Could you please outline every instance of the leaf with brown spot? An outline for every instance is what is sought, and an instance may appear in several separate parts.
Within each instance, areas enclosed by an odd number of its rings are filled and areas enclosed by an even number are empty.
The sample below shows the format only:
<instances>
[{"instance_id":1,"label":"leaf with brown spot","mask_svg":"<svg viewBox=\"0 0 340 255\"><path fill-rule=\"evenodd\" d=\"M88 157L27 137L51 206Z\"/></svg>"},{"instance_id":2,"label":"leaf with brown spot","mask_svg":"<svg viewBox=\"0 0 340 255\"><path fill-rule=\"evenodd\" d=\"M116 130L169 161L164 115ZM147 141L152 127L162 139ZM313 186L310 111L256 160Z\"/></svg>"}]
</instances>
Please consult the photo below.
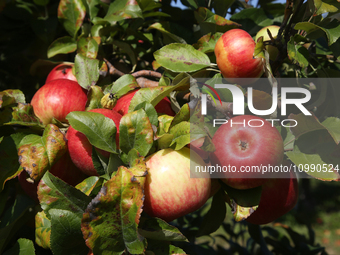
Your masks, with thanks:
<instances>
[{"instance_id":1,"label":"leaf with brown spot","mask_svg":"<svg viewBox=\"0 0 340 255\"><path fill-rule=\"evenodd\" d=\"M3 124L6 125L19 125L24 126L35 127L41 129L45 128L44 127L44 126L37 116L34 113L32 105L28 104L18 103L17 107L13 107L12 116L12 118L5 123Z\"/></svg>"},{"instance_id":2,"label":"leaf with brown spot","mask_svg":"<svg viewBox=\"0 0 340 255\"><path fill-rule=\"evenodd\" d=\"M49 219L47 217L44 211L40 211L42 212L38 212L35 217L35 242L40 246L46 249L50 249L50 243L51 227L51 223Z\"/></svg>"},{"instance_id":3,"label":"leaf with brown spot","mask_svg":"<svg viewBox=\"0 0 340 255\"><path fill-rule=\"evenodd\" d=\"M131 149L136 149L142 156L146 156L152 147L153 143L153 131L152 126L149 119L147 115L143 109L139 109L138 111L132 112L127 114L123 116L120 122L119 131L120 129L119 136L119 140L120 148L124 153L128 154Z\"/></svg>"},{"instance_id":4,"label":"leaf with brown spot","mask_svg":"<svg viewBox=\"0 0 340 255\"><path fill-rule=\"evenodd\" d=\"M247 207L243 207L239 205L233 200L232 201L232 211L234 218L236 222L239 222L249 217L258 207L258 206Z\"/></svg>"},{"instance_id":5,"label":"leaf with brown spot","mask_svg":"<svg viewBox=\"0 0 340 255\"><path fill-rule=\"evenodd\" d=\"M42 137L35 135L28 135L22 140L21 145L18 151L19 161L20 165L28 172L31 178L35 181L39 181L47 170L51 169L51 166L66 152L67 148L67 143L64 134L60 131L58 127L52 124L48 124L45 129Z\"/></svg>"},{"instance_id":6,"label":"leaf with brown spot","mask_svg":"<svg viewBox=\"0 0 340 255\"><path fill-rule=\"evenodd\" d=\"M64 27L67 32L73 37L76 37L76 35L79 29L82 25L86 14L86 9L83 3L83 1L79 0L62 0L59 2L58 11L58 18L61 23Z\"/></svg>"},{"instance_id":7,"label":"leaf with brown spot","mask_svg":"<svg viewBox=\"0 0 340 255\"><path fill-rule=\"evenodd\" d=\"M18 103L25 103L25 95L19 90L13 90L9 89L1 92L0 93L0 108L4 108L4 107L12 105Z\"/></svg>"},{"instance_id":8,"label":"leaf with brown spot","mask_svg":"<svg viewBox=\"0 0 340 255\"><path fill-rule=\"evenodd\" d=\"M90 37L82 37L78 40L77 45L77 49L78 53L88 58L95 59L97 58L99 47L97 42L94 38Z\"/></svg>"},{"instance_id":9,"label":"leaf with brown spot","mask_svg":"<svg viewBox=\"0 0 340 255\"><path fill-rule=\"evenodd\" d=\"M45 212L48 218L50 218L49 211L51 209L56 209L67 210L71 211L76 214L81 218L87 206L90 202L91 198L86 195L82 192L74 187L69 185L49 172L47 172L43 177L39 183L38 188L38 198L40 202L41 207Z\"/></svg>"},{"instance_id":10,"label":"leaf with brown spot","mask_svg":"<svg viewBox=\"0 0 340 255\"><path fill-rule=\"evenodd\" d=\"M135 0L121 0L119 1L115 1L111 3L104 19L105 20L111 23L114 23L118 21L126 19L139 18L143 18L142 10L140 8L137 1Z\"/></svg>"},{"instance_id":11,"label":"leaf with brown spot","mask_svg":"<svg viewBox=\"0 0 340 255\"><path fill-rule=\"evenodd\" d=\"M82 223L82 231L88 247L93 250L93 254L121 254L126 250L132 254L143 254L146 246L146 241L138 232L138 226L144 198L143 191L143 187L136 177L136 174L141 174L141 168L129 168L121 166L114 177L104 184L101 190L88 206L83 216Z\"/></svg>"}]
</instances>

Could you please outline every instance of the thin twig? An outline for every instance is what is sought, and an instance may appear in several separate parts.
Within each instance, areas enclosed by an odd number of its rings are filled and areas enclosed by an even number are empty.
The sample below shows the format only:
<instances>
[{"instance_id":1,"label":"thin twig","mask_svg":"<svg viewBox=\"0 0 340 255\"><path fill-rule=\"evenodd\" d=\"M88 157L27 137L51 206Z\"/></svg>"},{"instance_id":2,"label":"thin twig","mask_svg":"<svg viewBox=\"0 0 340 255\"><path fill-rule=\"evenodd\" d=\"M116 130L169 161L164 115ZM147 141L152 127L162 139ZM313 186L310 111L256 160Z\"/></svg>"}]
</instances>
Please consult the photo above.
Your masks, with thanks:
<instances>
[{"instance_id":1,"label":"thin twig","mask_svg":"<svg viewBox=\"0 0 340 255\"><path fill-rule=\"evenodd\" d=\"M154 81L148 79L143 77L140 77L136 79L136 80L138 84L141 88L153 87L157 87L159 84L158 82Z\"/></svg>"},{"instance_id":2,"label":"thin twig","mask_svg":"<svg viewBox=\"0 0 340 255\"><path fill-rule=\"evenodd\" d=\"M137 71L131 74L133 75L133 76L137 78L137 77L146 76L157 78L161 78L162 76L162 74L161 73L149 70L139 70L141 71Z\"/></svg>"},{"instance_id":3,"label":"thin twig","mask_svg":"<svg viewBox=\"0 0 340 255\"><path fill-rule=\"evenodd\" d=\"M114 67L108 60L104 58L105 63L106 63L109 68L109 71L110 75L122 76L126 73L124 73Z\"/></svg>"}]
</instances>

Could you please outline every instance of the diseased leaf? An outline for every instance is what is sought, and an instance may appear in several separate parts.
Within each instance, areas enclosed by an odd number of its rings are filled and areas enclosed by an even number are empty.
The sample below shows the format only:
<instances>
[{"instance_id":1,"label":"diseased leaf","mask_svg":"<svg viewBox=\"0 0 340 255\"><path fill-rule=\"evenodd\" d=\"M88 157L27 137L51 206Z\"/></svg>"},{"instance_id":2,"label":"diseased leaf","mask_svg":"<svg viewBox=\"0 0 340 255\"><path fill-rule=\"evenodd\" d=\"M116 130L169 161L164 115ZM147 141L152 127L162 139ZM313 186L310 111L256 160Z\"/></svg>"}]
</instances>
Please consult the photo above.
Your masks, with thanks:
<instances>
[{"instance_id":1,"label":"diseased leaf","mask_svg":"<svg viewBox=\"0 0 340 255\"><path fill-rule=\"evenodd\" d=\"M90 202L91 198L86 195L79 190L61 180L50 173L46 172L38 186L38 198L40 202L41 207L45 212L48 218L51 219L49 213L49 209L56 209L67 210L71 211L76 214L81 218L87 206Z\"/></svg>"},{"instance_id":2,"label":"diseased leaf","mask_svg":"<svg viewBox=\"0 0 340 255\"><path fill-rule=\"evenodd\" d=\"M18 151L19 159L19 163L30 176L36 182L40 180L47 170L51 169L52 165L59 160L60 157L66 152L67 148L67 142L64 134L60 131L58 127L52 124L48 124L45 129L42 137L35 135L28 135L22 140L21 145Z\"/></svg>"},{"instance_id":3,"label":"diseased leaf","mask_svg":"<svg viewBox=\"0 0 340 255\"><path fill-rule=\"evenodd\" d=\"M144 169L137 168L130 168L120 167L115 175L112 179L105 183L101 190L88 206L83 216L81 228L88 247L93 250L94 254L122 254L125 249L132 254L142 254L146 246L146 241L138 232L138 227L140 215L142 211L143 199L143 186L135 176L141 176L146 174L146 168L144 165Z\"/></svg>"},{"instance_id":4,"label":"diseased leaf","mask_svg":"<svg viewBox=\"0 0 340 255\"><path fill-rule=\"evenodd\" d=\"M47 217L44 211L40 211L42 212L38 212L35 217L35 242L40 246L46 249L50 249L50 245L51 227L51 222Z\"/></svg>"},{"instance_id":5,"label":"diseased leaf","mask_svg":"<svg viewBox=\"0 0 340 255\"><path fill-rule=\"evenodd\" d=\"M77 50L79 54L81 54L86 57L92 59L96 59L98 54L99 46L97 42L94 38L90 37L82 37L78 40L77 45Z\"/></svg>"},{"instance_id":6,"label":"diseased leaf","mask_svg":"<svg viewBox=\"0 0 340 255\"><path fill-rule=\"evenodd\" d=\"M8 106L19 103L25 103L25 95L19 90L14 90L8 89L10 90L5 90L0 92L0 109L5 107Z\"/></svg>"},{"instance_id":7,"label":"diseased leaf","mask_svg":"<svg viewBox=\"0 0 340 255\"><path fill-rule=\"evenodd\" d=\"M11 114L11 119L10 119L3 124L6 125L17 125L33 127L40 129L44 129L44 126L40 120L34 113L32 105L28 104L18 103L17 107L13 107L13 110Z\"/></svg>"},{"instance_id":8,"label":"diseased leaf","mask_svg":"<svg viewBox=\"0 0 340 255\"><path fill-rule=\"evenodd\" d=\"M199 39L193 46L198 50L204 53L213 52L214 52L215 47L217 40L221 37L223 33L219 33L211 34L213 33L208 33Z\"/></svg>"},{"instance_id":9,"label":"diseased leaf","mask_svg":"<svg viewBox=\"0 0 340 255\"><path fill-rule=\"evenodd\" d=\"M197 50L191 45L176 43L172 43L163 47L159 51L154 52L154 56L156 60L161 66L174 72L190 72L197 71L204 68L208 67L210 65L210 61L208 56L202 52Z\"/></svg>"},{"instance_id":10,"label":"diseased leaf","mask_svg":"<svg viewBox=\"0 0 340 255\"><path fill-rule=\"evenodd\" d=\"M86 14L86 9L84 5L82 0L62 0L59 2L58 11L58 18L61 23L64 27L67 32L73 37L75 38L77 33L79 29L83 23L84 18Z\"/></svg>"},{"instance_id":11,"label":"diseased leaf","mask_svg":"<svg viewBox=\"0 0 340 255\"><path fill-rule=\"evenodd\" d=\"M115 1L111 3L104 19L112 24L118 21L126 19L139 18L143 18L142 10L140 8L136 0L122 0L118 1Z\"/></svg>"},{"instance_id":12,"label":"diseased leaf","mask_svg":"<svg viewBox=\"0 0 340 255\"><path fill-rule=\"evenodd\" d=\"M258 207L258 205L249 207L245 207L238 205L233 199L231 202L232 211L235 221L238 222L242 221L249 217Z\"/></svg>"},{"instance_id":13,"label":"diseased leaf","mask_svg":"<svg viewBox=\"0 0 340 255\"><path fill-rule=\"evenodd\" d=\"M47 53L47 57L50 58L51 58L59 54L66 54L71 53L77 50L77 44L75 39L69 36L63 36L65 37L61 37L52 42L52 43L49 47Z\"/></svg>"},{"instance_id":14,"label":"diseased leaf","mask_svg":"<svg viewBox=\"0 0 340 255\"><path fill-rule=\"evenodd\" d=\"M76 185L75 189L76 188L81 191L85 194L89 196L93 190L97 185L99 181L99 177L97 176L93 176L86 178L86 179L77 185Z\"/></svg>"}]
</instances>

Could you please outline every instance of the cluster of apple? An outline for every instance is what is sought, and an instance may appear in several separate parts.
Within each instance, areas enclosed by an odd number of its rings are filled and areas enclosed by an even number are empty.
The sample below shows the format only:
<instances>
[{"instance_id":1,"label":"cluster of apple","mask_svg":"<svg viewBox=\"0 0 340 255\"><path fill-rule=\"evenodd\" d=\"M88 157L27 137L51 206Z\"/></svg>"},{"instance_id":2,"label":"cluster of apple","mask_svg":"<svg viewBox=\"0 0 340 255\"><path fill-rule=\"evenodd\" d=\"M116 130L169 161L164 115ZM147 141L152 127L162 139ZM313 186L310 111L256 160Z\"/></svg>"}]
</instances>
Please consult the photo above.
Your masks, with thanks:
<instances>
[{"instance_id":1,"label":"cluster of apple","mask_svg":"<svg viewBox=\"0 0 340 255\"><path fill-rule=\"evenodd\" d=\"M283 164L284 152L284 146L280 132L268 122L261 118L249 115L232 117L233 122L239 125L230 126L231 121L221 126L214 135L213 140L215 147L215 152L211 154L211 163L221 165L231 165L236 167L236 172L226 173L225 178L220 179L225 183L230 186L237 189L250 189L255 187L262 186L261 200L256 211L249 216L246 220L251 223L258 224L266 224L285 214L295 206L298 198L298 185L296 176L294 172L281 173L276 177L273 173L249 172L240 173L241 166L245 167L258 166L258 167L267 165L276 166ZM262 59L253 57L256 44L250 34L243 30L239 29L232 29L223 34L216 43L215 52L217 64L224 78L230 82L234 82L239 78L249 78L246 84L240 85L248 85L263 75L264 69L264 65ZM274 25L261 29L257 34L255 40L263 36L263 41L270 41L276 38L279 31L279 27ZM266 45L270 60L275 60L278 54L278 49L271 45ZM254 127L243 125L239 123L247 123L251 121L261 120L264 125L260 127Z\"/></svg>"},{"instance_id":2,"label":"cluster of apple","mask_svg":"<svg viewBox=\"0 0 340 255\"><path fill-rule=\"evenodd\" d=\"M168 222L199 209L221 186L217 179L211 179L209 173L197 173L196 178L190 178L190 169L193 165L202 166L210 159L210 164L233 165L239 170L241 166L277 165L282 164L284 155L283 142L280 134L276 128L265 121L265 125L256 128L226 125L222 125L214 135L212 141L216 149L213 153L204 152L198 148L203 145L204 139L193 141L190 145L179 150L174 150L170 148L157 151L145 159L148 170L144 193L145 197L143 210L151 216L158 217ZM31 102L35 113L44 124L48 124L55 120L60 122L67 123L66 116L72 111L85 111L88 98L88 92L78 84L76 78L72 72L73 63L65 63L55 67L48 76L45 84L36 93ZM256 224L263 224L273 221L293 208L297 200L298 190L296 178L293 173L287 173L283 178L278 178L260 173L226 173L225 177L220 179L224 184L236 189L249 189L262 186L261 200L258 209L246 219L250 222ZM236 78L252 78L256 79L263 74L263 60L253 58L255 43L251 36L245 31L238 29L234 29L223 34L216 44L215 51L218 66L225 78L231 81ZM76 185L88 176L98 175L92 160L92 146L85 135L70 126L66 133L68 152L51 168L50 172L71 185ZM118 99L113 109L98 108L89 111L102 114L113 121L117 127L116 144L119 149L119 127L122 116L128 113L130 103L137 90L129 92ZM26 182L26 172L24 171L18 176L23 189L36 199L37 184ZM169 99L165 97L155 108L158 113L174 116ZM232 118L238 123L259 117L246 115ZM97 149L101 155L108 158L111 153ZM271 51L271 59L276 54L274 49L267 49ZM272 31L272 37L277 35Z\"/></svg>"}]
</instances>

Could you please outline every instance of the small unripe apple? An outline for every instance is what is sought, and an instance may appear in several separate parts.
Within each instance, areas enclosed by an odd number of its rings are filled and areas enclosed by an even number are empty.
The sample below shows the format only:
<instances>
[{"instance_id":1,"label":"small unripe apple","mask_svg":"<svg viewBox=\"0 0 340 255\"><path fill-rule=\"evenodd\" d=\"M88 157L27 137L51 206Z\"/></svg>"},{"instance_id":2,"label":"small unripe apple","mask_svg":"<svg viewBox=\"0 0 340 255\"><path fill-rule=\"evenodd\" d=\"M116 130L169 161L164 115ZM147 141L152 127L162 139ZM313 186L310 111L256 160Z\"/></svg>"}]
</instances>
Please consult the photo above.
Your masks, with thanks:
<instances>
[{"instance_id":1,"label":"small unripe apple","mask_svg":"<svg viewBox=\"0 0 340 255\"><path fill-rule=\"evenodd\" d=\"M212 140L216 150L211 155L211 164L228 167L230 171L221 172L221 180L228 185L237 189L250 189L262 185L271 174L268 172L262 173L262 167L269 166L274 167L281 164L284 156L284 146L282 138L278 131L271 123L260 117L248 115L232 117L226 124L221 125L215 133Z\"/></svg>"},{"instance_id":2,"label":"small unripe apple","mask_svg":"<svg viewBox=\"0 0 340 255\"><path fill-rule=\"evenodd\" d=\"M118 99L113 109L122 115L124 115L128 112L131 100L138 90L134 90L129 92ZM175 116L175 112L172 109L170 100L166 97L165 96L155 107L156 111L161 114L166 114L171 116Z\"/></svg>"},{"instance_id":3,"label":"small unripe apple","mask_svg":"<svg viewBox=\"0 0 340 255\"><path fill-rule=\"evenodd\" d=\"M86 106L87 98L87 91L80 86L77 82L66 79L56 79L58 80L53 80L47 83L38 90L34 95L31 101L35 115L45 124L51 123L53 118L54 118L61 122L67 122L66 117L70 112L75 111L84 111Z\"/></svg>"},{"instance_id":4,"label":"small unripe apple","mask_svg":"<svg viewBox=\"0 0 340 255\"><path fill-rule=\"evenodd\" d=\"M72 71L72 69L74 65L73 63L62 63L53 68L48 75L45 82L46 83L53 80L60 79L67 79L78 82L75 76Z\"/></svg>"},{"instance_id":5,"label":"small unripe apple","mask_svg":"<svg viewBox=\"0 0 340 255\"><path fill-rule=\"evenodd\" d=\"M266 224L273 221L287 213L294 208L297 202L298 198L298 182L295 173L291 172L292 173L286 172L288 173L280 173L280 178L276 178L268 179L262 186L262 190L259 207L245 220L253 224Z\"/></svg>"},{"instance_id":6,"label":"small unripe apple","mask_svg":"<svg viewBox=\"0 0 340 255\"><path fill-rule=\"evenodd\" d=\"M267 31L267 29L269 30L271 34L274 39L277 37L280 27L275 25L271 25L263 28L257 33L255 39L255 43L262 35L263 37L263 41L270 41L271 39ZM279 52L278 48L272 45L267 45L266 48L267 52L268 50L270 60L274 61L276 58Z\"/></svg>"},{"instance_id":7,"label":"small unripe apple","mask_svg":"<svg viewBox=\"0 0 340 255\"><path fill-rule=\"evenodd\" d=\"M82 133L76 130L70 126L66 134L66 137L68 141L68 146L70 155L73 162L81 171L87 175L91 176L98 175L96 170L94 167L92 159L92 146L86 136ZM119 126L120 120L122 116L114 110L104 109L93 109L89 111L103 114L104 116L109 118L113 120L117 129L116 138L116 145L119 146ZM109 158L110 152L105 151L98 149L98 152L102 154L103 156Z\"/></svg>"},{"instance_id":8,"label":"small unripe apple","mask_svg":"<svg viewBox=\"0 0 340 255\"><path fill-rule=\"evenodd\" d=\"M146 164L148 168L148 173L146 177L144 195L145 193L144 208L145 212L150 216L160 218L168 222L185 215L198 209L205 204L211 193L211 181L209 173L196 173L196 178L190 178L190 165L205 166L204 162L197 154L186 147L176 151L170 148L158 151L150 156L146 158Z\"/></svg>"},{"instance_id":9,"label":"small unripe apple","mask_svg":"<svg viewBox=\"0 0 340 255\"><path fill-rule=\"evenodd\" d=\"M215 46L215 52L217 65L225 79L231 82L238 83L241 85L247 85L255 81L262 76L264 69L263 62L261 58L254 58L253 56L256 43L250 35L250 34L245 31L241 29L231 29L223 34L218 40ZM250 79L244 80L243 79L241 83L237 78L252 78Z\"/></svg>"}]
</instances>

